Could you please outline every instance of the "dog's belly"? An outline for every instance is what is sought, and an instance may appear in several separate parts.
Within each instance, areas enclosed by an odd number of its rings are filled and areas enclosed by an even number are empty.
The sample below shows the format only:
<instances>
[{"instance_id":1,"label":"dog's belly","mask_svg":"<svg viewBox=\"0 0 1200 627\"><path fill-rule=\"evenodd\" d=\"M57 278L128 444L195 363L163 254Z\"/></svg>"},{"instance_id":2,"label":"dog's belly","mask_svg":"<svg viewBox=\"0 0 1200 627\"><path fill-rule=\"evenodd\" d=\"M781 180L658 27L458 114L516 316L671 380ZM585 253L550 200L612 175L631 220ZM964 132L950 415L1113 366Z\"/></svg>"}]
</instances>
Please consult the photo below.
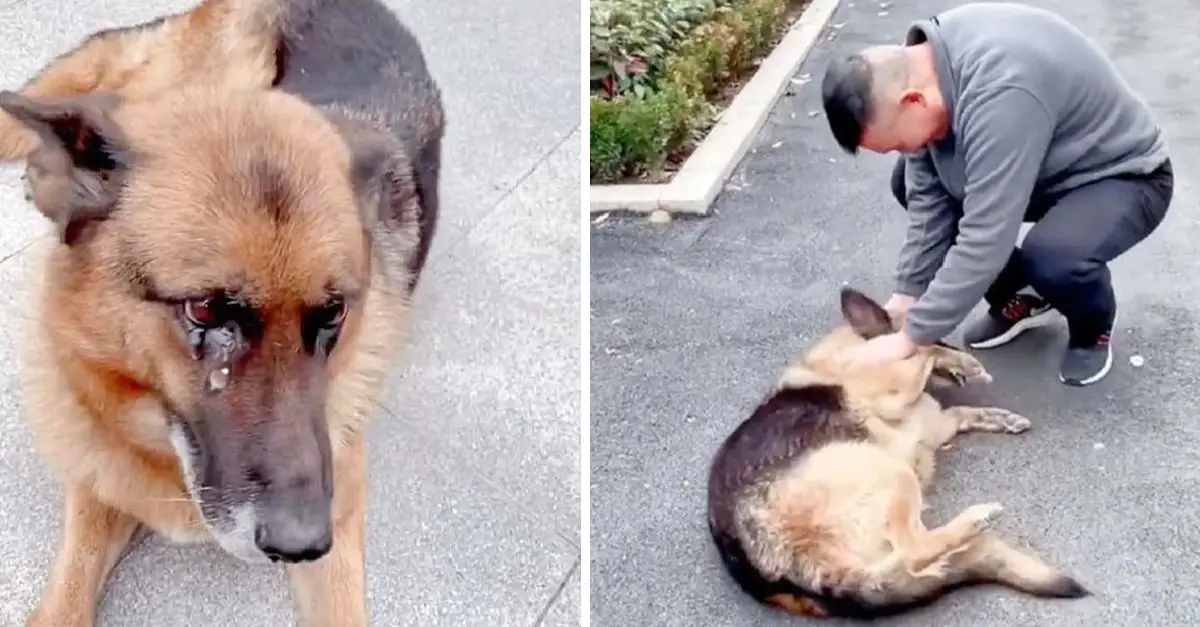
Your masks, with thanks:
<instances>
[{"instance_id":1,"label":"dog's belly","mask_svg":"<svg viewBox=\"0 0 1200 627\"><path fill-rule=\"evenodd\" d=\"M789 526L831 530L848 562L870 563L883 557L889 550L887 532L889 517L896 495L902 491L912 471L903 463L874 444L859 442L834 443L815 451L778 480L772 491L772 510L779 512L803 512L804 520L788 520Z\"/></svg>"}]
</instances>

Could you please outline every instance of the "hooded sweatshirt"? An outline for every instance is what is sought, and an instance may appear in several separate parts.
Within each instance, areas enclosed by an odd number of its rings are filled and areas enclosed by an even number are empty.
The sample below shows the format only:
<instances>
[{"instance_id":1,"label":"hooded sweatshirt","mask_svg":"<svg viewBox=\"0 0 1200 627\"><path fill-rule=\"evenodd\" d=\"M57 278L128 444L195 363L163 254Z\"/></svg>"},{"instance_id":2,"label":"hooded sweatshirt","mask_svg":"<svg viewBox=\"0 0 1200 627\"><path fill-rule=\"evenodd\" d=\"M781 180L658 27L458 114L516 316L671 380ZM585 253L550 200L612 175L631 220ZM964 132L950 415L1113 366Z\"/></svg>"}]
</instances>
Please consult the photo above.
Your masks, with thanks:
<instances>
[{"instance_id":1,"label":"hooded sweatshirt","mask_svg":"<svg viewBox=\"0 0 1200 627\"><path fill-rule=\"evenodd\" d=\"M907 333L919 345L937 341L952 331L980 301L1011 255L1032 194L1054 195L1112 175L1151 173L1168 158L1165 136L1146 102L1132 90L1100 48L1064 19L1046 10L1010 3L966 4L912 24L906 34L907 45L929 42L934 52L938 82L949 111L950 129L948 136L906 156L907 200L910 223L897 266L897 292L919 297L907 315Z\"/></svg>"}]
</instances>

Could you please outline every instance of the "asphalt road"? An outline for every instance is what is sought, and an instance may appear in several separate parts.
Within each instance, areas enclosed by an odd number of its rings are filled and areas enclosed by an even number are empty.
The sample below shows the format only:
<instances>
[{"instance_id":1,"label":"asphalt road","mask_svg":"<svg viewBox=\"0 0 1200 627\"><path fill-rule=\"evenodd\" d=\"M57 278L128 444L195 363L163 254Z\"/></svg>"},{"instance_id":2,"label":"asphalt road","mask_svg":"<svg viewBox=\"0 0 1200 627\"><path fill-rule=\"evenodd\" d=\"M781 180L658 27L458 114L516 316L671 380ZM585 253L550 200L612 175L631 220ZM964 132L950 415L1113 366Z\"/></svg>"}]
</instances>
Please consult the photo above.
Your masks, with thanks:
<instances>
[{"instance_id":1,"label":"asphalt road","mask_svg":"<svg viewBox=\"0 0 1200 627\"><path fill-rule=\"evenodd\" d=\"M436 78L441 82L448 110L448 132L444 154L442 224L416 303L417 327L407 363L383 400L384 410L370 432L369 592L374 625L566 626L579 624L580 496L580 208L579 3L554 0L440 2L405 0L391 2L424 42ZM244 567L213 548L173 547L151 537L118 566L101 609L101 626L180 625L271 627L292 624L292 610L281 569ZM19 626L37 601L57 544L60 514L57 488L31 452L29 434L21 419L13 366L0 377L0 626ZM144 20L192 5L186 0L0 0L0 85L14 89L37 67L95 29ZM23 294L20 279L26 260L21 251L47 231L47 223L22 201L17 168L0 170L0 204L7 208L0 241L0 362L12 363L19 340L10 330Z\"/></svg>"},{"instance_id":2,"label":"asphalt road","mask_svg":"<svg viewBox=\"0 0 1200 627\"><path fill-rule=\"evenodd\" d=\"M710 457L727 433L749 413L788 357L836 320L838 289L844 281L884 298L905 219L886 191L891 159L842 156L829 136L815 79L782 99L717 204L715 217L654 226L641 219L611 219L591 228L591 380L592 624L601 627L803 625L758 606L739 592L721 569L705 529L705 483ZM1200 222L1195 185L1200 169L1200 126L1194 112L1200 93L1200 41L1194 34L1200 7L1189 0L1066 2L1036 3L1060 11L1101 43L1158 112L1169 133L1178 178L1173 207L1158 233L1113 266L1121 311L1112 374L1098 386L1078 390L1059 384L1055 370L1066 335L1062 325L1030 334L1009 347L979 354L998 380L980 399L1027 414L1036 426L1021 437L970 435L945 454L928 521L939 522L972 503L998 501L1007 508L998 528L1073 571L1096 595L1079 601L1043 601L991 586L965 590L922 612L883 622L890 625L1180 625L1200 622L1200 560L1194 556L1200 535L1199 415L1194 382L1200 379L1200 323L1194 306L1200 260ZM797 74L818 77L831 52L900 40L908 23L955 4L938 0L902 1L844 0L823 39ZM1146 365L1135 369L1128 360L1143 355Z\"/></svg>"}]
</instances>

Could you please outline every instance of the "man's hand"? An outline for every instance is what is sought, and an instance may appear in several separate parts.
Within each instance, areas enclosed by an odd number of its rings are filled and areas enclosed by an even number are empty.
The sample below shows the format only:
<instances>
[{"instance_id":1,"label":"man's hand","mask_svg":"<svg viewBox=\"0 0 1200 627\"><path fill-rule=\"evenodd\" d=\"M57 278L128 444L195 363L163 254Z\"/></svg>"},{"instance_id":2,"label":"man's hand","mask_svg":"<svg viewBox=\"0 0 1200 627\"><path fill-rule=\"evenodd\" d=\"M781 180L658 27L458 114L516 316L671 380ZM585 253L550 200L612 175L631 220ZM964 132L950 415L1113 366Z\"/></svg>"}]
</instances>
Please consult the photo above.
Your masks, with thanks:
<instances>
[{"instance_id":1,"label":"man's hand","mask_svg":"<svg viewBox=\"0 0 1200 627\"><path fill-rule=\"evenodd\" d=\"M889 334L878 336L861 345L851 348L839 356L838 360L843 367L860 367L878 365L892 361L897 361L905 359L913 355L917 351L917 346L907 335L903 330Z\"/></svg>"},{"instance_id":2,"label":"man's hand","mask_svg":"<svg viewBox=\"0 0 1200 627\"><path fill-rule=\"evenodd\" d=\"M899 293L893 293L883 308L888 311L891 316L903 316L912 306L917 300L915 297Z\"/></svg>"}]
</instances>

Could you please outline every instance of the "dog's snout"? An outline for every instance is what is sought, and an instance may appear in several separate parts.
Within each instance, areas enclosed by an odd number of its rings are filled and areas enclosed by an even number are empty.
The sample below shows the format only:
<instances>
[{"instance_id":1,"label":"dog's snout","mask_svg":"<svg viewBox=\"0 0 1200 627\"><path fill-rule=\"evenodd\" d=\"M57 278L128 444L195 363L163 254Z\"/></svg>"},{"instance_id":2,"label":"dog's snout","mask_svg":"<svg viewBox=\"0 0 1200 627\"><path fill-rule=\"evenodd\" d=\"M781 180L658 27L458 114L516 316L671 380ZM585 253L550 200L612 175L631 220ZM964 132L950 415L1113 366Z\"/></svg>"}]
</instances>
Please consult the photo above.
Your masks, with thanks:
<instances>
[{"instance_id":1,"label":"dog's snout","mask_svg":"<svg viewBox=\"0 0 1200 627\"><path fill-rule=\"evenodd\" d=\"M285 507L261 512L259 522L255 532L255 540L259 549L273 561L291 563L311 561L319 559L328 553L332 546L332 527L328 512L306 512L303 508Z\"/></svg>"}]
</instances>

